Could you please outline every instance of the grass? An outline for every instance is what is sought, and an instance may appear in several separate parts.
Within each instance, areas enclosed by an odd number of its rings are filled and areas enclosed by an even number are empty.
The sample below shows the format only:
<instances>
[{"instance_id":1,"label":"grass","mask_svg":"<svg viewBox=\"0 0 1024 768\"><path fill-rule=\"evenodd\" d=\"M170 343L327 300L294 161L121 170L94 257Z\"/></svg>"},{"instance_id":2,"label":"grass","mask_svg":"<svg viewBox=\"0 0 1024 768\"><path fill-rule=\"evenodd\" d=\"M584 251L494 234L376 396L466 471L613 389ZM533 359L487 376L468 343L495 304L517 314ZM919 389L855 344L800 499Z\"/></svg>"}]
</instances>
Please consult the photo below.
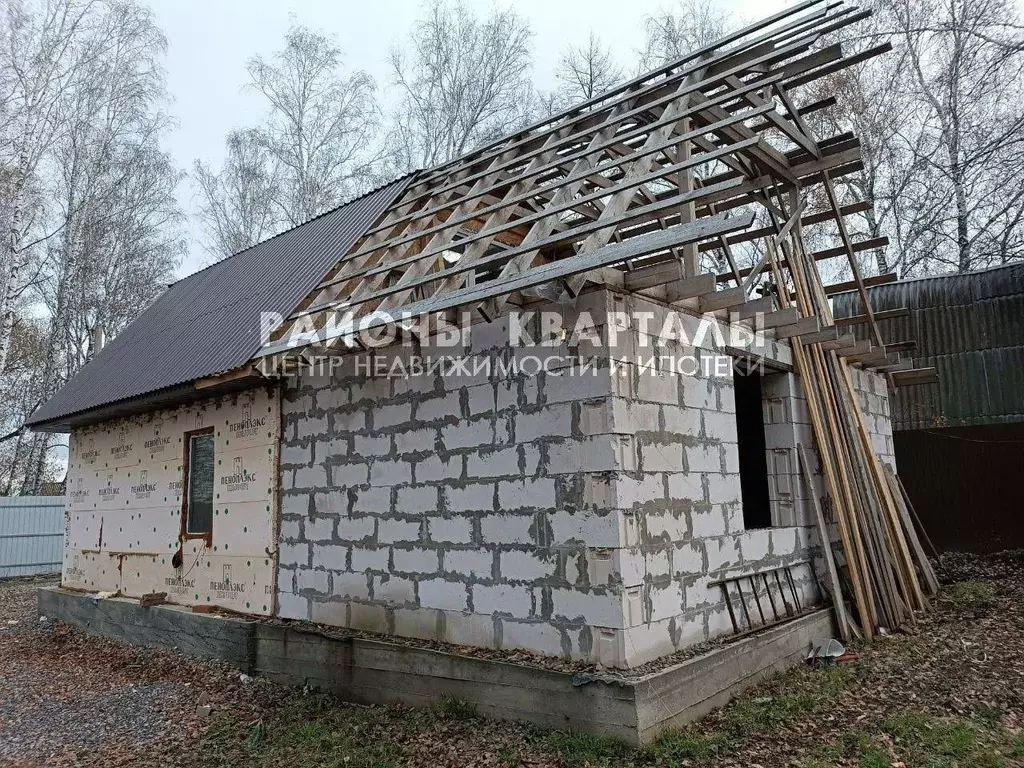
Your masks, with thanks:
<instances>
[{"instance_id":1,"label":"grass","mask_svg":"<svg viewBox=\"0 0 1024 768\"><path fill-rule=\"evenodd\" d=\"M388 768L399 765L401 751L389 734L375 710L339 706L333 699L324 695L301 696L296 694L287 700L287 705L276 710L274 721L268 725L262 719L250 724L241 723L229 713L218 713L204 739L205 745L213 750L209 763L217 765L240 764L259 766L289 765L295 768L313 768L317 766L335 766L347 768Z\"/></svg>"},{"instance_id":2,"label":"grass","mask_svg":"<svg viewBox=\"0 0 1024 768\"><path fill-rule=\"evenodd\" d=\"M992 584L985 581L972 580L959 582L953 585L950 591L950 599L957 613L981 616L990 611L996 605L996 590Z\"/></svg>"},{"instance_id":3,"label":"grass","mask_svg":"<svg viewBox=\"0 0 1024 768\"><path fill-rule=\"evenodd\" d=\"M821 749L815 757L803 764L803 768L822 768L843 761L856 764L861 768L889 768L898 761L909 768L1007 768L1007 758L1024 756L1022 736L1014 736L999 726L982 720L974 721L961 718L941 718L919 711L910 711L887 717L874 734L861 730L850 730L842 733L839 744Z\"/></svg>"}]
</instances>

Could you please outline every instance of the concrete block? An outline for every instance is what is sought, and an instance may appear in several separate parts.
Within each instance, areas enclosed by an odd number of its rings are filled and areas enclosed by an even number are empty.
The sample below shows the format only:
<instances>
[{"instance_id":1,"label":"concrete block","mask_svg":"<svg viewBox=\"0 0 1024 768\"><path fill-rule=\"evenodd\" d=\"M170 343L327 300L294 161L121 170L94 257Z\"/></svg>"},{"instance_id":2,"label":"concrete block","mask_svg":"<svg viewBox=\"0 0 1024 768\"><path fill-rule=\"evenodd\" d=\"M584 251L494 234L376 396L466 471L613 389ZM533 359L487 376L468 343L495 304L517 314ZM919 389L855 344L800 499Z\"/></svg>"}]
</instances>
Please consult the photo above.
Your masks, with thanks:
<instances>
[{"instance_id":1,"label":"concrete block","mask_svg":"<svg viewBox=\"0 0 1024 768\"><path fill-rule=\"evenodd\" d=\"M421 607L448 610L463 611L467 610L468 600L467 586L460 582L452 582L438 578L419 581L418 586L419 599Z\"/></svg>"},{"instance_id":2,"label":"concrete block","mask_svg":"<svg viewBox=\"0 0 1024 768\"><path fill-rule=\"evenodd\" d=\"M482 420L475 422L469 422L461 421L457 424L441 427L441 442L446 450L455 450L493 445L495 441L494 424L488 420Z\"/></svg>"},{"instance_id":3,"label":"concrete block","mask_svg":"<svg viewBox=\"0 0 1024 768\"><path fill-rule=\"evenodd\" d=\"M362 463L350 463L341 465L334 465L330 467L330 478L332 486L340 488L348 488L367 484L369 480L369 465ZM320 482L319 486L326 486L327 482Z\"/></svg>"},{"instance_id":4,"label":"concrete block","mask_svg":"<svg viewBox=\"0 0 1024 768\"><path fill-rule=\"evenodd\" d=\"M394 633L399 636L430 640L439 640L439 632L438 619L441 612L436 609L414 607L410 606L393 609L394 625Z\"/></svg>"},{"instance_id":5,"label":"concrete block","mask_svg":"<svg viewBox=\"0 0 1024 768\"><path fill-rule=\"evenodd\" d=\"M393 571L399 573L422 574L434 574L439 572L439 551L435 549L425 549L416 547L409 549L395 547L392 552Z\"/></svg>"},{"instance_id":6,"label":"concrete block","mask_svg":"<svg viewBox=\"0 0 1024 768\"><path fill-rule=\"evenodd\" d=\"M660 404L634 401L621 398L614 398L611 403L613 431L622 434L635 434L639 432L660 432L660 427L659 417L661 408Z\"/></svg>"},{"instance_id":7,"label":"concrete block","mask_svg":"<svg viewBox=\"0 0 1024 768\"><path fill-rule=\"evenodd\" d=\"M438 456L428 456L414 464L416 480L418 483L460 479L462 472L462 460L457 457L446 460L442 459Z\"/></svg>"},{"instance_id":8,"label":"concrete block","mask_svg":"<svg viewBox=\"0 0 1024 768\"><path fill-rule=\"evenodd\" d=\"M364 458L381 457L390 455L392 446L391 437L387 435L357 435L353 436L353 454Z\"/></svg>"},{"instance_id":9,"label":"concrete block","mask_svg":"<svg viewBox=\"0 0 1024 768\"><path fill-rule=\"evenodd\" d=\"M342 541L355 542L364 540L373 536L375 532L376 519L370 516L362 517L355 517L343 516L339 518L337 528L337 538Z\"/></svg>"},{"instance_id":10,"label":"concrete block","mask_svg":"<svg viewBox=\"0 0 1024 768\"><path fill-rule=\"evenodd\" d=\"M280 538L283 540L294 541L303 538L301 521L294 519L289 519L287 520L282 520L280 527Z\"/></svg>"},{"instance_id":11,"label":"concrete block","mask_svg":"<svg viewBox=\"0 0 1024 768\"><path fill-rule=\"evenodd\" d=\"M507 544L530 544L535 543L535 537L533 531L536 519L534 513L521 514L505 513L480 516L481 535L484 543Z\"/></svg>"},{"instance_id":12,"label":"concrete block","mask_svg":"<svg viewBox=\"0 0 1024 768\"><path fill-rule=\"evenodd\" d=\"M737 442L737 424L735 415L712 410L702 410L703 435L706 439L730 442Z\"/></svg>"},{"instance_id":13,"label":"concrete block","mask_svg":"<svg viewBox=\"0 0 1024 768\"><path fill-rule=\"evenodd\" d=\"M467 476L471 478L490 478L519 476L519 447L512 446L498 449L477 452L469 454L467 458Z\"/></svg>"},{"instance_id":14,"label":"concrete block","mask_svg":"<svg viewBox=\"0 0 1024 768\"><path fill-rule=\"evenodd\" d=\"M281 566L307 566L309 562L310 552L310 545L306 543L283 543L279 545L278 557Z\"/></svg>"},{"instance_id":15,"label":"concrete block","mask_svg":"<svg viewBox=\"0 0 1024 768\"><path fill-rule=\"evenodd\" d=\"M618 628L623 626L624 616L621 597L611 593L602 594L574 589L552 589L553 612L554 617L570 620L580 620L591 625Z\"/></svg>"},{"instance_id":16,"label":"concrete block","mask_svg":"<svg viewBox=\"0 0 1024 768\"><path fill-rule=\"evenodd\" d=\"M348 601L336 600L322 601L318 600L311 600L311 620L316 623L339 627L348 627Z\"/></svg>"},{"instance_id":17,"label":"concrete block","mask_svg":"<svg viewBox=\"0 0 1024 768\"><path fill-rule=\"evenodd\" d=\"M669 498L675 500L701 501L704 497L704 475L697 472L675 472L667 475L668 493Z\"/></svg>"},{"instance_id":18,"label":"concrete block","mask_svg":"<svg viewBox=\"0 0 1024 768\"><path fill-rule=\"evenodd\" d=\"M470 518L460 517L430 517L427 521L427 531L430 541L445 543L470 543L472 535L472 524Z\"/></svg>"},{"instance_id":19,"label":"concrete block","mask_svg":"<svg viewBox=\"0 0 1024 768\"><path fill-rule=\"evenodd\" d=\"M377 523L377 539L379 544L386 544L404 542L415 542L420 540L422 527L421 521L415 520L388 518L382 518Z\"/></svg>"},{"instance_id":20,"label":"concrete block","mask_svg":"<svg viewBox=\"0 0 1024 768\"><path fill-rule=\"evenodd\" d=\"M329 590L328 575L327 571L321 570L304 569L300 568L296 575L298 589L302 592L311 590L324 595L329 594Z\"/></svg>"},{"instance_id":21,"label":"concrete block","mask_svg":"<svg viewBox=\"0 0 1024 768\"><path fill-rule=\"evenodd\" d=\"M490 511L495 509L495 483L470 483L461 488L445 487L443 491L447 511L454 512L481 511Z\"/></svg>"},{"instance_id":22,"label":"concrete block","mask_svg":"<svg viewBox=\"0 0 1024 768\"><path fill-rule=\"evenodd\" d=\"M342 545L318 544L313 547L313 567L336 571L345 571L347 568L347 563L349 547Z\"/></svg>"},{"instance_id":23,"label":"concrete block","mask_svg":"<svg viewBox=\"0 0 1024 768\"><path fill-rule=\"evenodd\" d=\"M439 489L434 486L423 486L421 487L405 487L397 489L396 493L395 512L405 514L419 514L438 511L439 507Z\"/></svg>"},{"instance_id":24,"label":"concrete block","mask_svg":"<svg viewBox=\"0 0 1024 768\"><path fill-rule=\"evenodd\" d=\"M285 483L282 481L281 506L281 514L284 516L306 516L309 511L309 503L310 495L308 491L304 491L296 493L285 489ZM283 479L291 476L290 472L285 471L281 473Z\"/></svg>"},{"instance_id":25,"label":"concrete block","mask_svg":"<svg viewBox=\"0 0 1024 768\"><path fill-rule=\"evenodd\" d=\"M675 577L690 577L696 575L703 575L705 571L705 566L707 546L704 540L695 540L687 542L676 542L670 550L672 563L670 572Z\"/></svg>"},{"instance_id":26,"label":"concrete block","mask_svg":"<svg viewBox=\"0 0 1024 768\"><path fill-rule=\"evenodd\" d=\"M474 584L471 588L474 613L489 615L495 614L511 616L517 618L528 618L533 612L533 600L531 591L529 587L503 584L493 586Z\"/></svg>"},{"instance_id":27,"label":"concrete block","mask_svg":"<svg viewBox=\"0 0 1024 768\"><path fill-rule=\"evenodd\" d=\"M771 534L771 529L761 529L757 530L749 530L740 535L740 547L744 564L754 564L766 558L770 552Z\"/></svg>"},{"instance_id":28,"label":"concrete block","mask_svg":"<svg viewBox=\"0 0 1024 768\"><path fill-rule=\"evenodd\" d=\"M461 410L458 390L439 397L435 397L420 401L414 411L414 417L416 421L429 422L434 422L442 420L452 420L461 418Z\"/></svg>"},{"instance_id":29,"label":"concrete block","mask_svg":"<svg viewBox=\"0 0 1024 768\"><path fill-rule=\"evenodd\" d=\"M692 529L692 535L694 539L705 539L725 535L727 531L726 521L717 506L710 509L691 513Z\"/></svg>"},{"instance_id":30,"label":"concrete block","mask_svg":"<svg viewBox=\"0 0 1024 768\"><path fill-rule=\"evenodd\" d=\"M666 432L689 436L697 436L700 431L700 417L702 412L698 409L689 407L674 405L664 405L661 409L664 419L664 428Z\"/></svg>"},{"instance_id":31,"label":"concrete block","mask_svg":"<svg viewBox=\"0 0 1024 768\"><path fill-rule=\"evenodd\" d=\"M356 493L356 497L353 507L353 511L358 513L380 515L386 515L391 513L391 488L379 486L359 489Z\"/></svg>"},{"instance_id":32,"label":"concrete block","mask_svg":"<svg viewBox=\"0 0 1024 768\"><path fill-rule=\"evenodd\" d=\"M608 512L601 514L588 510L580 510L572 512L559 510L547 514L547 521L551 530L551 546L560 546L570 543L582 544L591 547L621 547L620 535L621 515L617 512Z\"/></svg>"},{"instance_id":33,"label":"concrete block","mask_svg":"<svg viewBox=\"0 0 1024 768\"><path fill-rule=\"evenodd\" d=\"M311 440L300 442L295 442L281 441L280 462L283 465L307 465L313 461L312 448L313 441Z\"/></svg>"},{"instance_id":34,"label":"concrete block","mask_svg":"<svg viewBox=\"0 0 1024 768\"><path fill-rule=\"evenodd\" d=\"M369 604L357 602L350 602L350 611L349 628L371 632L386 632L388 624L386 608L381 605Z\"/></svg>"},{"instance_id":35,"label":"concrete block","mask_svg":"<svg viewBox=\"0 0 1024 768\"><path fill-rule=\"evenodd\" d=\"M451 549L444 552L443 557L443 572L452 573L467 577L475 576L482 579L491 579L494 559L492 552L478 549Z\"/></svg>"},{"instance_id":36,"label":"concrete block","mask_svg":"<svg viewBox=\"0 0 1024 768\"><path fill-rule=\"evenodd\" d=\"M656 474L645 473L638 475L616 475L614 482L614 499L613 506L624 509L633 509L665 498L664 484L660 475Z\"/></svg>"},{"instance_id":37,"label":"concrete block","mask_svg":"<svg viewBox=\"0 0 1024 768\"><path fill-rule=\"evenodd\" d=\"M382 571L388 571L388 563L390 552L387 547L378 548L360 547L352 547L351 552L351 569L355 572L362 572L367 570Z\"/></svg>"},{"instance_id":38,"label":"concrete block","mask_svg":"<svg viewBox=\"0 0 1024 768\"><path fill-rule=\"evenodd\" d=\"M337 411L331 414L331 419L333 426L333 430L335 434L342 435L351 433L366 429L367 422L365 410L354 410Z\"/></svg>"},{"instance_id":39,"label":"concrete block","mask_svg":"<svg viewBox=\"0 0 1024 768\"><path fill-rule=\"evenodd\" d=\"M640 444L641 465L644 472L679 472L685 469L683 461L683 444L672 442L655 442L657 443Z\"/></svg>"},{"instance_id":40,"label":"concrete block","mask_svg":"<svg viewBox=\"0 0 1024 768\"><path fill-rule=\"evenodd\" d=\"M323 487L327 485L327 477L325 469L322 465L315 465L311 467L299 467L293 470L293 487L299 489L309 489L317 487Z\"/></svg>"},{"instance_id":41,"label":"concrete block","mask_svg":"<svg viewBox=\"0 0 1024 768\"><path fill-rule=\"evenodd\" d=\"M317 513L325 515L337 515L346 514L348 509L348 492L344 489L332 489L325 492L315 492L313 497L314 499L314 506ZM303 510L300 514L305 514L307 510Z\"/></svg>"},{"instance_id":42,"label":"concrete block","mask_svg":"<svg viewBox=\"0 0 1024 768\"><path fill-rule=\"evenodd\" d=\"M370 476L369 481L372 486L392 486L412 482L412 464L405 461L375 460L370 467Z\"/></svg>"},{"instance_id":43,"label":"concrete block","mask_svg":"<svg viewBox=\"0 0 1024 768\"><path fill-rule=\"evenodd\" d=\"M509 551L500 553L500 564L501 580L508 582L520 581L533 582L553 577L556 569L557 561L554 555L542 557L530 552Z\"/></svg>"},{"instance_id":44,"label":"concrete block","mask_svg":"<svg viewBox=\"0 0 1024 768\"><path fill-rule=\"evenodd\" d=\"M638 370L637 379L637 399L641 401L675 405L679 405L678 377L674 373L655 371L650 369Z\"/></svg>"},{"instance_id":45,"label":"concrete block","mask_svg":"<svg viewBox=\"0 0 1024 768\"><path fill-rule=\"evenodd\" d=\"M685 448L688 471L693 472L722 472L721 452L718 445L698 445Z\"/></svg>"},{"instance_id":46,"label":"concrete block","mask_svg":"<svg viewBox=\"0 0 1024 768\"><path fill-rule=\"evenodd\" d=\"M413 603L415 599L415 581L392 575L373 576L374 590L374 600L395 604Z\"/></svg>"},{"instance_id":47,"label":"concrete block","mask_svg":"<svg viewBox=\"0 0 1024 768\"><path fill-rule=\"evenodd\" d=\"M369 590L367 576L361 573L342 572L332 574L332 594L337 597L361 599L365 600L369 599ZM319 621L315 617L313 621Z\"/></svg>"},{"instance_id":48,"label":"concrete block","mask_svg":"<svg viewBox=\"0 0 1024 768\"><path fill-rule=\"evenodd\" d=\"M560 657L564 655L562 641L562 631L546 622L525 622L506 619L501 619L501 648L506 649L524 648L542 654Z\"/></svg>"},{"instance_id":49,"label":"concrete block","mask_svg":"<svg viewBox=\"0 0 1024 768\"><path fill-rule=\"evenodd\" d=\"M443 641L458 645L469 645L488 648L494 648L494 623L490 617L473 614L447 612L445 615Z\"/></svg>"},{"instance_id":50,"label":"concrete block","mask_svg":"<svg viewBox=\"0 0 1024 768\"><path fill-rule=\"evenodd\" d=\"M642 517L645 524L648 540L668 543L685 539L691 535L687 516L682 510L672 510L656 511L650 510L642 513Z\"/></svg>"},{"instance_id":51,"label":"concrete block","mask_svg":"<svg viewBox=\"0 0 1024 768\"><path fill-rule=\"evenodd\" d=\"M307 519L304 523L305 536L306 540L311 542L328 541L334 539L335 526L337 518L332 516L328 517L318 517Z\"/></svg>"},{"instance_id":52,"label":"concrete block","mask_svg":"<svg viewBox=\"0 0 1024 768\"><path fill-rule=\"evenodd\" d=\"M499 508L503 510L511 510L523 508L554 508L556 504L555 479L544 477L514 481L498 481L498 500Z\"/></svg>"},{"instance_id":53,"label":"concrete block","mask_svg":"<svg viewBox=\"0 0 1024 768\"><path fill-rule=\"evenodd\" d=\"M438 435L437 429L430 428L396 433L393 437L397 454L402 455L412 453L419 453L436 450Z\"/></svg>"},{"instance_id":54,"label":"concrete block","mask_svg":"<svg viewBox=\"0 0 1024 768\"><path fill-rule=\"evenodd\" d=\"M518 413L515 417L515 438L517 443L525 443L540 439L556 437L569 437L572 433L572 409L570 404L561 404L543 408L537 412L529 413Z\"/></svg>"},{"instance_id":55,"label":"concrete block","mask_svg":"<svg viewBox=\"0 0 1024 768\"><path fill-rule=\"evenodd\" d=\"M380 430L406 423L412 421L412 403L394 403L373 408L370 412L372 417L374 430Z\"/></svg>"},{"instance_id":56,"label":"concrete block","mask_svg":"<svg viewBox=\"0 0 1024 768\"><path fill-rule=\"evenodd\" d=\"M550 405L562 403L570 403L582 400L597 399L602 399L610 396L612 392L609 369L593 367L581 375L570 375L569 371L563 371L559 376L554 372L545 373L543 390L545 402Z\"/></svg>"},{"instance_id":57,"label":"concrete block","mask_svg":"<svg viewBox=\"0 0 1024 768\"><path fill-rule=\"evenodd\" d=\"M277 616L284 619L292 619L309 620L309 598L303 595L293 594L289 592L278 592L277 597Z\"/></svg>"}]
</instances>

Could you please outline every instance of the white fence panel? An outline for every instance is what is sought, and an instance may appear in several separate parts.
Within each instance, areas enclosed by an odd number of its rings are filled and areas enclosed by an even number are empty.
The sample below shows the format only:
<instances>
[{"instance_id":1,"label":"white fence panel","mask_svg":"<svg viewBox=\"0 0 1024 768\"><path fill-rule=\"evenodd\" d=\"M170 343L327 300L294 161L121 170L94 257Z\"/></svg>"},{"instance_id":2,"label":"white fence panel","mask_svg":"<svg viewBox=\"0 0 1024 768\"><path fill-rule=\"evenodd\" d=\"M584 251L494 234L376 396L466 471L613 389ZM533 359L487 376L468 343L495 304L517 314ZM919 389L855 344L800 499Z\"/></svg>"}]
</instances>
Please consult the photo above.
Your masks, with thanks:
<instances>
[{"instance_id":1,"label":"white fence panel","mask_svg":"<svg viewBox=\"0 0 1024 768\"><path fill-rule=\"evenodd\" d=\"M60 572L62 564L65 498L61 496L37 497L0 497L0 578Z\"/></svg>"}]
</instances>

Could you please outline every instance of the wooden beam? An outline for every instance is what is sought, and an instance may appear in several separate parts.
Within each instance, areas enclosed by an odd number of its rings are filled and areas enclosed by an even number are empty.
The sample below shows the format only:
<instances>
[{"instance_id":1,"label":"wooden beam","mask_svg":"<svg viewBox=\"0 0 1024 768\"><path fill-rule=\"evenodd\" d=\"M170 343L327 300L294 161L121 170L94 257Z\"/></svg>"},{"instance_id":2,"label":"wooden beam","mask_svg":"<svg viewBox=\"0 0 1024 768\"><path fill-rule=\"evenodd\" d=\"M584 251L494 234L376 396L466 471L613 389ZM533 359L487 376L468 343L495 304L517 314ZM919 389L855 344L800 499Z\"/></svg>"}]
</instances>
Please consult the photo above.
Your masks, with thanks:
<instances>
[{"instance_id":1,"label":"wooden beam","mask_svg":"<svg viewBox=\"0 0 1024 768\"><path fill-rule=\"evenodd\" d=\"M702 313L709 313L734 307L744 303L746 300L746 291L741 287L736 287L717 291L707 294L701 296L699 300L699 311Z\"/></svg>"},{"instance_id":2,"label":"wooden beam","mask_svg":"<svg viewBox=\"0 0 1024 768\"><path fill-rule=\"evenodd\" d=\"M736 312L730 315L730 319L734 318L740 320L755 319L758 314L766 315L772 312L774 305L774 298L767 296L753 300L749 300L742 304Z\"/></svg>"},{"instance_id":3,"label":"wooden beam","mask_svg":"<svg viewBox=\"0 0 1024 768\"><path fill-rule=\"evenodd\" d=\"M820 330L820 323L818 317L804 317L791 325L781 326L775 329L775 337L780 340L802 335L816 333Z\"/></svg>"},{"instance_id":4,"label":"wooden beam","mask_svg":"<svg viewBox=\"0 0 1024 768\"><path fill-rule=\"evenodd\" d=\"M771 312L764 315L761 321L761 329L766 330L794 324L800 319L799 310L795 307L789 307Z\"/></svg>"},{"instance_id":5,"label":"wooden beam","mask_svg":"<svg viewBox=\"0 0 1024 768\"><path fill-rule=\"evenodd\" d=\"M856 342L856 337L850 332L838 337L835 341L826 341L820 345L820 349L823 351L837 350L853 346Z\"/></svg>"},{"instance_id":6,"label":"wooden beam","mask_svg":"<svg viewBox=\"0 0 1024 768\"><path fill-rule=\"evenodd\" d=\"M896 308L898 309L884 310L873 313L873 319L876 320L894 319L908 316L911 311L907 308ZM872 316L864 314L847 317L835 318L835 324L843 327L862 324L871 322Z\"/></svg>"},{"instance_id":7,"label":"wooden beam","mask_svg":"<svg viewBox=\"0 0 1024 768\"><path fill-rule=\"evenodd\" d=\"M675 281L666 285L666 300L670 303L675 303L715 292L715 280L713 274L706 273L693 277Z\"/></svg>"},{"instance_id":8,"label":"wooden beam","mask_svg":"<svg viewBox=\"0 0 1024 768\"><path fill-rule=\"evenodd\" d=\"M894 386L899 387L926 384L934 384L939 382L937 370L933 367L928 367L894 372L890 375Z\"/></svg>"},{"instance_id":9,"label":"wooden beam","mask_svg":"<svg viewBox=\"0 0 1024 768\"><path fill-rule=\"evenodd\" d=\"M818 344L837 340L838 336L838 331L835 326L827 326L816 333L808 334L800 336L800 339L803 344Z\"/></svg>"},{"instance_id":10,"label":"wooden beam","mask_svg":"<svg viewBox=\"0 0 1024 768\"><path fill-rule=\"evenodd\" d=\"M870 340L865 339L858 341L852 345L847 346L836 350L837 355L844 357L862 355L868 353L872 350L873 346Z\"/></svg>"},{"instance_id":11,"label":"wooden beam","mask_svg":"<svg viewBox=\"0 0 1024 768\"><path fill-rule=\"evenodd\" d=\"M887 352L905 353L911 353L917 350L918 344L914 339L909 341L904 341L891 343L887 343L885 346Z\"/></svg>"}]
</instances>

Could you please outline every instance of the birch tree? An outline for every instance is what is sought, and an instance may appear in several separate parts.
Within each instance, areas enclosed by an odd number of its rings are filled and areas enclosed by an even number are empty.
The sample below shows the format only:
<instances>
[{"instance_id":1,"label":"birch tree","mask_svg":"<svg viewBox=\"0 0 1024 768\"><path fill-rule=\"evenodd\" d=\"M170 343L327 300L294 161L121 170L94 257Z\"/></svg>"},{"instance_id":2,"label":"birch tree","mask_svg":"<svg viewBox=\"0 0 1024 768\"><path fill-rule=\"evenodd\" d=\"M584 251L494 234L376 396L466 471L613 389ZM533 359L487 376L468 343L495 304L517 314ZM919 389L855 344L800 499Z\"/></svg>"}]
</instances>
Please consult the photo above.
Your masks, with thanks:
<instances>
[{"instance_id":1,"label":"birch tree","mask_svg":"<svg viewBox=\"0 0 1024 768\"><path fill-rule=\"evenodd\" d=\"M271 110L266 124L258 128L255 135L276 169L274 203L286 226L295 226L336 206L348 197L361 192L371 178L376 157L369 150L379 124L379 113L375 99L375 83L365 72L358 71L345 75L342 70L342 51L331 36L294 24L285 34L285 48L268 58L257 56L250 60L247 67L253 89L265 98Z\"/></svg>"},{"instance_id":2,"label":"birch tree","mask_svg":"<svg viewBox=\"0 0 1024 768\"><path fill-rule=\"evenodd\" d=\"M511 9L494 8L483 18L462 4L434 0L426 7L425 16L415 23L403 47L393 47L389 59L393 85L397 89L399 102L393 116L387 144L392 162L399 170L431 167L459 156L484 143L507 134L528 120L535 100L530 76L532 34L528 22Z\"/></svg>"},{"instance_id":3,"label":"birch tree","mask_svg":"<svg viewBox=\"0 0 1024 768\"><path fill-rule=\"evenodd\" d=\"M279 219L275 203L279 175L277 164L256 131L251 129L231 131L226 141L227 157L220 171L215 173L209 165L197 160L194 165L193 177L198 188L199 215L206 232L206 250L217 259L224 258L247 248L276 233Z\"/></svg>"},{"instance_id":4,"label":"birch tree","mask_svg":"<svg viewBox=\"0 0 1024 768\"><path fill-rule=\"evenodd\" d=\"M952 204L941 231L948 244L936 257L944 265L963 272L999 261L1001 252L987 250L1000 226L1019 224L1018 211L1024 198L1024 39L1017 6L1005 0L916 0L894 3L887 9L894 21L897 38L906 51L913 88L925 112L920 129L926 140L916 157L939 174L942 182L936 192L937 203L950 196Z\"/></svg>"},{"instance_id":5,"label":"birch tree","mask_svg":"<svg viewBox=\"0 0 1024 768\"><path fill-rule=\"evenodd\" d=\"M555 72L555 78L558 84L556 91L559 103L566 109L574 104L587 101L614 88L624 77L624 72L615 62L609 49L603 45L599 37L592 30L585 45L571 46L560 56Z\"/></svg>"},{"instance_id":6,"label":"birch tree","mask_svg":"<svg viewBox=\"0 0 1024 768\"><path fill-rule=\"evenodd\" d=\"M714 0L679 0L675 6L662 9L644 19L645 44L640 61L640 70L647 70L678 59L722 37L737 26L736 20Z\"/></svg>"},{"instance_id":7,"label":"birch tree","mask_svg":"<svg viewBox=\"0 0 1024 768\"><path fill-rule=\"evenodd\" d=\"M30 253L26 241L33 219L38 169L62 127L57 115L60 101L81 82L84 70L97 54L91 46L82 44L95 20L97 4L94 0L50 0L30 5L20 2L6 3L2 34L3 50L0 59L0 85L4 107L0 127L0 164L5 170L6 181L4 185L7 235L0 259L0 372L4 368L10 344L17 302L25 287L22 278Z\"/></svg>"}]
</instances>

